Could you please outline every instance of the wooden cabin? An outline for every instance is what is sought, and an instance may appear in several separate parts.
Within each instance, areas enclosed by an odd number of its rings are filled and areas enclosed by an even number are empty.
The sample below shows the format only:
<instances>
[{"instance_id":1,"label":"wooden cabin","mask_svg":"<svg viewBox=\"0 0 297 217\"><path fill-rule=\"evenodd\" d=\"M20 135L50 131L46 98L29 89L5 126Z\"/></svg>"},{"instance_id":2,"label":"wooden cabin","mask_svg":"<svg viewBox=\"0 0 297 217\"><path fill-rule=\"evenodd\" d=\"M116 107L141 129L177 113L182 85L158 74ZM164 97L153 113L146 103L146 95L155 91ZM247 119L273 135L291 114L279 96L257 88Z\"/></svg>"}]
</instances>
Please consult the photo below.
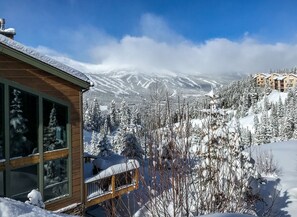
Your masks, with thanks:
<instances>
[{"instance_id":1,"label":"wooden cabin","mask_svg":"<svg viewBox=\"0 0 297 217\"><path fill-rule=\"evenodd\" d=\"M0 35L0 195L22 201L27 200L27 194L33 189L38 189L41 193L47 209L54 210L77 203L84 203L84 196L82 122L82 93L90 88L90 83L87 77L82 73L35 51L5 36Z\"/></svg>"},{"instance_id":2,"label":"wooden cabin","mask_svg":"<svg viewBox=\"0 0 297 217\"><path fill-rule=\"evenodd\" d=\"M90 83L87 77L82 73L19 43L10 38L0 34L0 196L7 197L26 202L28 193L33 189L38 189L41 193L47 209L56 210L66 207L73 207L78 204L88 207L120 196L138 188L139 172L138 173L139 164L129 162L111 167L92 178L85 179L84 172L82 102L83 92L90 88ZM103 180L108 180L107 185L111 187L103 192L100 186ZM114 173L107 172L118 167L122 168ZM123 182L123 177L127 177L127 181Z\"/></svg>"}]
</instances>

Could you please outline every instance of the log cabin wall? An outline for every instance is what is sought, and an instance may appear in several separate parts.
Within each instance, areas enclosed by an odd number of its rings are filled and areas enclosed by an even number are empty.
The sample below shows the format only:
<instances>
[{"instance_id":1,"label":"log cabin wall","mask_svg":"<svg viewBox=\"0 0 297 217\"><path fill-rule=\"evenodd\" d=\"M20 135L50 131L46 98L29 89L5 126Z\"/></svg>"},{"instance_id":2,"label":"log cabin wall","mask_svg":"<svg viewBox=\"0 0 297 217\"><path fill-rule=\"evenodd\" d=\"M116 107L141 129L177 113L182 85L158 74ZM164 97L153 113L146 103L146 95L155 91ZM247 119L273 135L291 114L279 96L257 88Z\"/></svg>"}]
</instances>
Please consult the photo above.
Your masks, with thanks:
<instances>
[{"instance_id":1,"label":"log cabin wall","mask_svg":"<svg viewBox=\"0 0 297 217\"><path fill-rule=\"evenodd\" d=\"M72 169L71 180L71 184L69 191L71 196L46 204L46 209L54 210L76 203L81 203L83 199L82 196L82 170L83 172L82 163L82 149L83 151L82 143L82 119L81 115L82 103L82 96L81 87L78 86L70 82L48 73L35 67L0 52L0 82L2 77L7 80L15 82L31 89L38 93L42 93L59 99L69 103L70 107L71 140L70 139L71 151L71 165Z\"/></svg>"}]
</instances>

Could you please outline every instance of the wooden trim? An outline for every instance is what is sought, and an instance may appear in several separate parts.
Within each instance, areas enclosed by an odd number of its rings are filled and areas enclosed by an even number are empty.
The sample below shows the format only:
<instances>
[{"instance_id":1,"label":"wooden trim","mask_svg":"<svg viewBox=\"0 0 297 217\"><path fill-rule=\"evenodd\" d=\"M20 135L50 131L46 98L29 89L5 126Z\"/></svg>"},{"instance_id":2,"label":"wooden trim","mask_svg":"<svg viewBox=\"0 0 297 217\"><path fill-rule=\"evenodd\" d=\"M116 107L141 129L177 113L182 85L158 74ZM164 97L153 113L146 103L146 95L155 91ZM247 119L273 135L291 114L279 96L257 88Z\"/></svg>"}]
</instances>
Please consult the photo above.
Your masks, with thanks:
<instances>
[{"instance_id":1,"label":"wooden trim","mask_svg":"<svg viewBox=\"0 0 297 217\"><path fill-rule=\"evenodd\" d=\"M115 193L115 175L113 175L111 180L112 192L112 197L114 197Z\"/></svg>"},{"instance_id":2,"label":"wooden trim","mask_svg":"<svg viewBox=\"0 0 297 217\"><path fill-rule=\"evenodd\" d=\"M10 159L9 163L11 167L11 169L13 169L23 167L30 165L36 164L39 163L40 155L38 154L35 155L26 157L23 157L15 159Z\"/></svg>"},{"instance_id":3,"label":"wooden trim","mask_svg":"<svg viewBox=\"0 0 297 217\"><path fill-rule=\"evenodd\" d=\"M0 171L5 170L5 162L1 162L0 165Z\"/></svg>"},{"instance_id":4,"label":"wooden trim","mask_svg":"<svg viewBox=\"0 0 297 217\"><path fill-rule=\"evenodd\" d=\"M135 189L138 189L139 187L139 171L138 167L135 171Z\"/></svg>"},{"instance_id":5,"label":"wooden trim","mask_svg":"<svg viewBox=\"0 0 297 217\"><path fill-rule=\"evenodd\" d=\"M44 161L48 161L57 159L64 158L68 157L69 153L69 149L67 148L63 149L61 149L48 152L44 152Z\"/></svg>"},{"instance_id":6,"label":"wooden trim","mask_svg":"<svg viewBox=\"0 0 297 217\"><path fill-rule=\"evenodd\" d=\"M96 198L85 201L85 206L86 208L100 203L110 199L115 198L127 193L136 189L134 185L128 187L126 187L111 193L108 193L104 195L100 196Z\"/></svg>"}]
</instances>

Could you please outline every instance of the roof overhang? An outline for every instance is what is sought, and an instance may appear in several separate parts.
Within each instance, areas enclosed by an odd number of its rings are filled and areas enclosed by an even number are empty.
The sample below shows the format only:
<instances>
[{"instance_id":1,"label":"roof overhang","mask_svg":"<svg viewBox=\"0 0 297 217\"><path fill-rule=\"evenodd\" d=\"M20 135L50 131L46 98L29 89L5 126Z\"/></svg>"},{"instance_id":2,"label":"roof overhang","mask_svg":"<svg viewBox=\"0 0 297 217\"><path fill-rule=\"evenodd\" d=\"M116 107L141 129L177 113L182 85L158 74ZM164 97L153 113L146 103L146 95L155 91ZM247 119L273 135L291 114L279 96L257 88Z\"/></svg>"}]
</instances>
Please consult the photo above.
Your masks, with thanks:
<instances>
[{"instance_id":1,"label":"roof overhang","mask_svg":"<svg viewBox=\"0 0 297 217\"><path fill-rule=\"evenodd\" d=\"M58 77L68 81L82 88L83 89L89 89L91 85L89 81L83 80L64 71L48 64L27 54L14 49L2 43L0 43L0 52L8 55L19 60L31 65L37 68L47 72Z\"/></svg>"}]
</instances>

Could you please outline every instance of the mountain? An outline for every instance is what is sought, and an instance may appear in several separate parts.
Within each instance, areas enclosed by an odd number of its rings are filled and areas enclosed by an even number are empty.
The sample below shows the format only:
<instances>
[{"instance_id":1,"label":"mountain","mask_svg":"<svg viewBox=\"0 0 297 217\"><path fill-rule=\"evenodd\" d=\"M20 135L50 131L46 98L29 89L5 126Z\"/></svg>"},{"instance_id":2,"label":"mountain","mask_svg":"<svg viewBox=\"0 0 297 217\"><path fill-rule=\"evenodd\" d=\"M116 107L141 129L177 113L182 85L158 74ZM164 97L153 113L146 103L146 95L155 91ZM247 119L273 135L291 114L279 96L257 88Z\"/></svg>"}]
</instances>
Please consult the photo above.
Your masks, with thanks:
<instances>
[{"instance_id":1,"label":"mountain","mask_svg":"<svg viewBox=\"0 0 297 217\"><path fill-rule=\"evenodd\" d=\"M203 95L208 92L213 88L217 88L238 78L238 76L230 75L224 75L224 80L222 77L218 77L202 75L188 75L173 73L163 73L159 75L155 73L146 73L131 69L115 69L101 73L86 73L93 84L93 87L87 92L86 96L90 98L97 97L103 104L108 103L113 99L120 102L123 98L130 103L137 103L144 99L148 99L153 95L164 95L167 91L170 97L178 96L189 99Z\"/></svg>"}]
</instances>

